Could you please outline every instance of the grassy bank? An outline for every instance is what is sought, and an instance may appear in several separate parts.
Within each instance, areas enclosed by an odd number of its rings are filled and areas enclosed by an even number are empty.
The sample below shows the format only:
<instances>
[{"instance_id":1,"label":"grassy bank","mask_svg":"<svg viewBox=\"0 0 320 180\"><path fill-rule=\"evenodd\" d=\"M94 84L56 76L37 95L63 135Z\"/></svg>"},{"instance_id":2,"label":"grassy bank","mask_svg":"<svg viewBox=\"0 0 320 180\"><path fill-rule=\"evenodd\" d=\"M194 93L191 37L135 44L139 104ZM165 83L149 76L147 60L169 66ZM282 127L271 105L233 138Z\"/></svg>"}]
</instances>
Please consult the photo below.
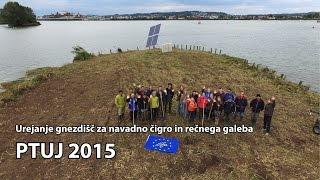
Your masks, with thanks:
<instances>
[{"instance_id":1,"label":"grassy bank","mask_svg":"<svg viewBox=\"0 0 320 180\"><path fill-rule=\"evenodd\" d=\"M309 115L308 110L313 109L318 109L320 98L318 93L307 91L308 88L285 80L270 69L249 65L245 60L223 55L216 55L204 52L184 51L176 50L172 53L164 54L157 50L149 51L135 51L117 54L103 55L87 61L76 62L59 68L42 68L28 72L24 79L2 84L6 91L0 94L2 105L0 109L1 127L3 134L1 150L0 178L20 178L24 173L28 173L30 178L39 178L44 177L55 178L60 177L121 179L126 178L155 179L175 179L179 178L192 179L251 179L317 179L319 167L319 150L318 137L311 132L315 117ZM178 137L181 141L181 149L177 155L169 155L153 152L144 151L142 146L148 134L90 134L38 135L33 136L14 133L14 124L62 125L96 124L101 125L121 125L130 124L129 120L118 123L115 116L116 109L113 104L114 97L120 88L127 91L133 83L152 86L164 85L170 81L176 86L185 85L189 91L198 90L204 85L212 87L219 85L225 88L230 87L237 93L241 90L245 90L250 100L259 92L265 100L275 94L277 98L277 105L273 123L273 128L270 136L266 136L261 133L261 118L254 134L231 134L227 135L219 134L214 135L202 134L166 134L164 135ZM26 141L94 143L101 142L115 143L118 155L112 160L98 160L94 159L73 161L66 159L44 161L40 159L32 160L26 158L15 160L15 141ZM166 125L188 125L185 121L174 115L170 115ZM250 112L248 115L243 123L248 124ZM214 125L211 121L205 125ZM138 125L148 125L144 122Z\"/></svg>"}]
</instances>

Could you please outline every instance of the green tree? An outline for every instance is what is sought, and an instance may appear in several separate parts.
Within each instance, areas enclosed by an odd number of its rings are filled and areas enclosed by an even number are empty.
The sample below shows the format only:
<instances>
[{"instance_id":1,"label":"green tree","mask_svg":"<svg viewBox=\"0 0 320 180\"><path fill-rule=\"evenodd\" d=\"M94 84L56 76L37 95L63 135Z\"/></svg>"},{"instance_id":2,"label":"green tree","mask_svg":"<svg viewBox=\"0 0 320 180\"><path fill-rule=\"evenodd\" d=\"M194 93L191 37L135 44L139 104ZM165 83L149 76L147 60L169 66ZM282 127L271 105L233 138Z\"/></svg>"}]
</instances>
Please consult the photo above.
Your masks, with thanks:
<instances>
[{"instance_id":1,"label":"green tree","mask_svg":"<svg viewBox=\"0 0 320 180\"><path fill-rule=\"evenodd\" d=\"M39 25L41 24L36 21L36 16L31 8L23 6L16 2L7 2L4 6L2 11L0 15L5 22L11 27L27 26L32 25Z\"/></svg>"}]
</instances>

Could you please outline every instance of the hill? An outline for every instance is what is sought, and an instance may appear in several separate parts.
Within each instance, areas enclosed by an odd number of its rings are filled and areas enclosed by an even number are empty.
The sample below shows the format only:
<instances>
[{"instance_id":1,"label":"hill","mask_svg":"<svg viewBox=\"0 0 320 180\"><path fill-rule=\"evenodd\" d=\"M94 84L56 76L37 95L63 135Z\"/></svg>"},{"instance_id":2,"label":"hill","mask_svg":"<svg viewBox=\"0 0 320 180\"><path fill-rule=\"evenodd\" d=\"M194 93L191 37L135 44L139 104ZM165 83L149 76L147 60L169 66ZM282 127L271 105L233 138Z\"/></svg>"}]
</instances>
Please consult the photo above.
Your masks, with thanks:
<instances>
[{"instance_id":1,"label":"hill","mask_svg":"<svg viewBox=\"0 0 320 180\"><path fill-rule=\"evenodd\" d=\"M144 13L124 14L102 15L93 15L95 14L87 15L82 15L78 13L74 13L66 12L60 13L58 12L53 14L41 16L38 20L47 21L53 21L57 20L61 21L78 20L100 20L98 21L104 20L108 21L111 20L318 20L320 16L320 12L297 13L291 14L253 14L243 15L229 14L222 12L214 12L192 11L183 11L179 12L160 12Z\"/></svg>"},{"instance_id":2,"label":"hill","mask_svg":"<svg viewBox=\"0 0 320 180\"><path fill-rule=\"evenodd\" d=\"M1 153L0 174L0 179L21 179L26 175L31 179L52 178L103 179L241 179L319 179L319 137L311 133L315 118L309 115L308 110L319 108L320 97L318 93L306 91L304 87L287 81L276 75L274 71L250 65L244 60L224 55L217 55L205 52L187 51L176 50L172 53L164 54L157 50L149 50L97 56L91 60L72 63L59 68L43 68L30 71L24 79L13 82L2 84L6 91L0 95L3 103L0 109ZM175 88L181 85L185 85L189 91L194 90L200 90L203 85L207 85L213 89L217 84L225 88L230 87L237 93L241 90L245 90L250 100L259 92L265 100L275 94L277 101L272 131L268 137L261 132L261 116L257 128L253 134L217 134L213 135L205 134L163 134L179 138L181 142L181 147L177 155L171 155L155 152L144 151L143 146L148 134L92 134L32 135L15 133L15 124L32 125L78 125L83 124L110 125L131 125L129 120L118 123L115 116L114 98L119 88L129 90L133 83L145 85L165 85L169 82L173 83ZM66 158L46 160L27 157L17 160L15 156L15 148L16 142L33 142L40 142L116 143L117 156L113 160L98 159L92 158L88 159L70 160ZM170 115L167 120L167 125L188 125L185 121L174 115ZM248 113L243 123L248 124L250 113ZM139 125L149 125L145 122L138 122ZM206 121L206 126L215 124Z\"/></svg>"}]
</instances>

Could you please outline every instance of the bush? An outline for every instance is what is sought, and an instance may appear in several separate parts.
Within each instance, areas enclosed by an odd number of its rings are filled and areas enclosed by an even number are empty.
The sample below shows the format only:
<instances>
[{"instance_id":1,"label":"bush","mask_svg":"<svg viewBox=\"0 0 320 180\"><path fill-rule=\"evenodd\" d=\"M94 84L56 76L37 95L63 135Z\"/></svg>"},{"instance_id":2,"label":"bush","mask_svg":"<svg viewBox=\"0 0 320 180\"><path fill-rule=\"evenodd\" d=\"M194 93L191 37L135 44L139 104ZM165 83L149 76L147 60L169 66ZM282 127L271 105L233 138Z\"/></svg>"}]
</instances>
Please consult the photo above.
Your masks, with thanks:
<instances>
[{"instance_id":1,"label":"bush","mask_svg":"<svg viewBox=\"0 0 320 180\"><path fill-rule=\"evenodd\" d=\"M75 54L74 61L84 61L90 59L94 57L94 54L88 52L83 48L79 46L75 46L74 48L73 46L73 50L72 53Z\"/></svg>"}]
</instances>

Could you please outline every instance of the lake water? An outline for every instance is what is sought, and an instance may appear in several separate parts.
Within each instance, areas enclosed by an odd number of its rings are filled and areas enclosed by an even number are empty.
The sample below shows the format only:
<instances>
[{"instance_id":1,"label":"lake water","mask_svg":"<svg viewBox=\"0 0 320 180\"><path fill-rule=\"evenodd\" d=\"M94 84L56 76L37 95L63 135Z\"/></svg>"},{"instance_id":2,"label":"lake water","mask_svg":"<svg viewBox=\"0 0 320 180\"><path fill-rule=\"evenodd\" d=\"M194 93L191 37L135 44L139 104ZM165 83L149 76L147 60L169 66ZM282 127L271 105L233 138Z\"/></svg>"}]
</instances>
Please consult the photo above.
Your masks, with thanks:
<instances>
[{"instance_id":1,"label":"lake water","mask_svg":"<svg viewBox=\"0 0 320 180\"><path fill-rule=\"evenodd\" d=\"M10 29L3 25L0 25L0 82L8 81L23 77L26 71L35 68L47 66L60 66L64 64L72 62L73 55L71 52L73 46L79 45L92 52L100 52L107 53L111 48L114 52L118 46L124 49L134 49L138 46L142 49L145 45L148 31L150 26L160 23L162 24L159 40L159 44L172 42L178 44L201 45L210 48L222 49L223 53L248 59L251 62L264 65L276 70L280 74L285 74L289 80L296 82L302 81L306 84L311 86L313 90L320 92L319 81L320 83L320 24L315 21L202 21L202 25L195 21L114 21L84 22L42 22L42 25L37 27Z\"/></svg>"}]
</instances>

